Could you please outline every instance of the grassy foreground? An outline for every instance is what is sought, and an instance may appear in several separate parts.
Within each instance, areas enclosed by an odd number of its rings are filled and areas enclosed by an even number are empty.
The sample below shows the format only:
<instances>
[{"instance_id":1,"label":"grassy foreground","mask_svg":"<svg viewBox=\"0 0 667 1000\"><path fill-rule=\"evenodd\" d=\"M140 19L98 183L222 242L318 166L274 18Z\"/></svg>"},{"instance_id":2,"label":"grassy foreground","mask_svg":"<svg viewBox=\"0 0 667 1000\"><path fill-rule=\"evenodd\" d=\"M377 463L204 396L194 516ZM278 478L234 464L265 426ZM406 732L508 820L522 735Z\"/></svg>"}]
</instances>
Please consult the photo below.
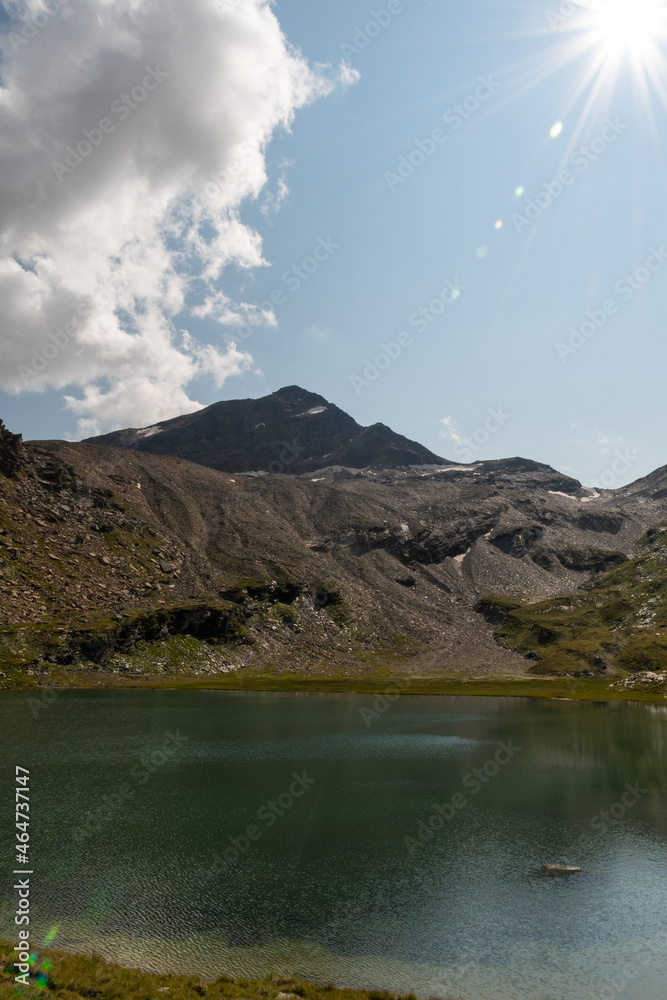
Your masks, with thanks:
<instances>
[{"instance_id":1,"label":"grassy foreground","mask_svg":"<svg viewBox=\"0 0 667 1000\"><path fill-rule=\"evenodd\" d=\"M40 953L34 964L34 972L29 986L17 985L14 979L12 944L0 941L0 998L33 997L52 997L64 1000L159 1000L166 997L176 1000L194 1000L205 995L212 1000L394 1000L394 994L378 991L358 991L314 984L294 977L271 976L253 980L220 978L213 982L206 982L197 976L158 975L124 968L107 962L100 957L70 954L47 949ZM411 993L400 1000L416 1000Z\"/></svg>"}]
</instances>

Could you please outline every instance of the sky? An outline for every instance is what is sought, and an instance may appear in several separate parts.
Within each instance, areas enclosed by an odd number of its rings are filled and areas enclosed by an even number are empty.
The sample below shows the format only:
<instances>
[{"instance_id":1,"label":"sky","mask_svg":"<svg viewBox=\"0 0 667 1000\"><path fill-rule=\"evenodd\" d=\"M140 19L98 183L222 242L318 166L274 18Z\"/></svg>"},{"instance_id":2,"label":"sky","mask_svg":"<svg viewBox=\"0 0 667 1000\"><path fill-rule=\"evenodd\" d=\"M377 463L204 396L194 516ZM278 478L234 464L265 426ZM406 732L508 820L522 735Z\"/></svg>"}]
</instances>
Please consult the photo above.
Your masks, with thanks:
<instances>
[{"instance_id":1,"label":"sky","mask_svg":"<svg viewBox=\"0 0 667 1000\"><path fill-rule=\"evenodd\" d=\"M374 7L363 0L154 0L3 0L0 32L0 418L27 438L79 438L120 427L150 425L223 399L259 397L292 383L321 394L366 425L380 421L447 458L464 462L520 455L549 464L593 486L619 487L667 463L665 424L667 212L665 159L667 9L663 0L380 0Z\"/></svg>"}]
</instances>

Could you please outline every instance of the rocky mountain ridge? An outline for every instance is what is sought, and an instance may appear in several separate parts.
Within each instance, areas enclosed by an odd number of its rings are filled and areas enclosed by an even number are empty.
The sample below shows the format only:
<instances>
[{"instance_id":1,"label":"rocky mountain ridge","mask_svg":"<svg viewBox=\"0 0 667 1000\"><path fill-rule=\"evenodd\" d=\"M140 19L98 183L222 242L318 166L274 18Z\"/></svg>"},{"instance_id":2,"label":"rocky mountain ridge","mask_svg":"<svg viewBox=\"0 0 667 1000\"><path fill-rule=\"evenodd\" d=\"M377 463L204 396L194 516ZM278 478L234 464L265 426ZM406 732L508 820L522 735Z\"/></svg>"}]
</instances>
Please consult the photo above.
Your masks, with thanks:
<instances>
[{"instance_id":1,"label":"rocky mountain ridge","mask_svg":"<svg viewBox=\"0 0 667 1000\"><path fill-rule=\"evenodd\" d=\"M291 385L264 398L224 401L201 410L142 429L127 429L88 439L88 443L116 446L153 454L177 456L218 470L232 473L253 472L299 475L314 472L325 467L376 468L395 468L421 464L446 466L452 464L380 423L362 428L354 419L321 396Z\"/></svg>"},{"instance_id":2,"label":"rocky mountain ridge","mask_svg":"<svg viewBox=\"0 0 667 1000\"><path fill-rule=\"evenodd\" d=\"M661 670L667 611L661 602L664 545L645 547L667 516L667 467L621 490L592 491L547 466L520 458L463 466L429 462L387 467L331 466L297 474L232 474L177 457L83 442L23 442L3 428L0 439L0 665L5 683L25 672L41 678L85 664L92 670L161 673L184 670L207 673L250 668L276 672L356 673L387 667L426 672L611 674L639 661ZM310 456L315 464L323 449L314 436ZM647 656L632 653L642 643Z\"/></svg>"}]
</instances>

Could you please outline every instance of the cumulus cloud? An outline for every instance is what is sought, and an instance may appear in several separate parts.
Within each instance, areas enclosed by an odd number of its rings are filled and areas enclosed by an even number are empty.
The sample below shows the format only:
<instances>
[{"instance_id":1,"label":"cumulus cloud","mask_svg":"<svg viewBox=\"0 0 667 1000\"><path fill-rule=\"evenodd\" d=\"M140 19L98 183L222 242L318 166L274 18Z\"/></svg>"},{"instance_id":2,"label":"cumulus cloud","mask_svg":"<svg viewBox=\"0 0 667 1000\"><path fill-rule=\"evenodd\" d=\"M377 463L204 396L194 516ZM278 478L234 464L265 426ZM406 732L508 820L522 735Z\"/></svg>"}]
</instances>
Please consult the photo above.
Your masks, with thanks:
<instances>
[{"instance_id":1,"label":"cumulus cloud","mask_svg":"<svg viewBox=\"0 0 667 1000\"><path fill-rule=\"evenodd\" d=\"M176 328L176 317L192 314L234 327L243 321L274 324L276 318L228 295L219 287L226 267L255 268L264 266L261 237L240 219L242 201L257 198L267 182L265 150L275 130L289 128L297 109L329 91L334 84L323 67L312 68L286 40L268 0L244 0L217 10L214 0L79 0L71 8L55 0L4 0L11 20L0 37L0 299L3 315L0 348L0 386L10 391L70 388L66 403L81 417L81 433L163 419L199 407L186 390L194 378L210 375L218 385L252 366L252 358L230 342L223 347L202 344ZM286 196L286 182L280 177L272 202Z\"/></svg>"}]
</instances>

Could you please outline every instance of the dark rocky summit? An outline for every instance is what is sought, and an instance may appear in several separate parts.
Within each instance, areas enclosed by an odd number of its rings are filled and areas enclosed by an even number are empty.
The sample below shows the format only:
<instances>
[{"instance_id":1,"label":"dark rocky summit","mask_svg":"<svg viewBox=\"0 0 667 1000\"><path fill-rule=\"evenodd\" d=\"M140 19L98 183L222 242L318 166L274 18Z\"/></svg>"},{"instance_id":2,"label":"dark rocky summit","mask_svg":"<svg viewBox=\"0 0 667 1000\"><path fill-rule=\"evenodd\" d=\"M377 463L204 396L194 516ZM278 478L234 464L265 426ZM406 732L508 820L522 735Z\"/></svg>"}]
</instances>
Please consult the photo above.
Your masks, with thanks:
<instances>
[{"instance_id":1,"label":"dark rocky summit","mask_svg":"<svg viewBox=\"0 0 667 1000\"><path fill-rule=\"evenodd\" d=\"M177 456L218 470L233 473L257 471L298 475L331 466L392 469L427 464L446 465L450 464L424 447L396 433L381 423L362 428L354 419L321 396L291 385L263 398L219 402L197 412L172 419L145 429L128 429L89 439L89 443L115 446L153 454Z\"/></svg>"},{"instance_id":2,"label":"dark rocky summit","mask_svg":"<svg viewBox=\"0 0 667 1000\"><path fill-rule=\"evenodd\" d=\"M107 443L28 442L2 428L0 478L0 686L26 674L54 682L78 667L121 673L215 673L243 668L325 674L351 674L389 668L426 674L446 671L610 676L667 667L667 467L620 490L595 491L543 464L519 458L460 466L445 461L380 424L365 429L321 397L293 387L263 399L223 403L161 425L161 432L121 431L101 439ZM174 454L148 454L158 443Z\"/></svg>"}]
</instances>

